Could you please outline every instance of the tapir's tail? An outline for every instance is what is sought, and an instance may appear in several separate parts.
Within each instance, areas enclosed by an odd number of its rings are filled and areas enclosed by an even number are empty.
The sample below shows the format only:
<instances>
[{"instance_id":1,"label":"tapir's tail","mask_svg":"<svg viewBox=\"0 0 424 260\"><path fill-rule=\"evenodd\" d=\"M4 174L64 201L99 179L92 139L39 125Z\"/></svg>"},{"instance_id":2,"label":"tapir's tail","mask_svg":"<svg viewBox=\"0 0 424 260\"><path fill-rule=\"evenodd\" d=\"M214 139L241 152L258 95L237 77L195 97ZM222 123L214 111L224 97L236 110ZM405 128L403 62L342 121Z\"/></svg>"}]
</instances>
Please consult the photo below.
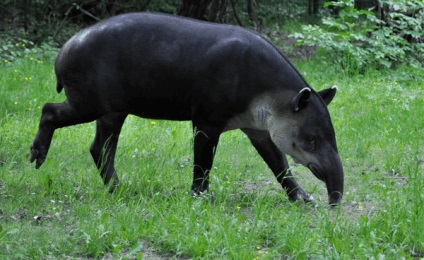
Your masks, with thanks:
<instances>
[{"instance_id":1,"label":"tapir's tail","mask_svg":"<svg viewBox=\"0 0 424 260\"><path fill-rule=\"evenodd\" d=\"M62 90L63 88L63 87L58 81L57 84L56 89L59 94Z\"/></svg>"}]
</instances>

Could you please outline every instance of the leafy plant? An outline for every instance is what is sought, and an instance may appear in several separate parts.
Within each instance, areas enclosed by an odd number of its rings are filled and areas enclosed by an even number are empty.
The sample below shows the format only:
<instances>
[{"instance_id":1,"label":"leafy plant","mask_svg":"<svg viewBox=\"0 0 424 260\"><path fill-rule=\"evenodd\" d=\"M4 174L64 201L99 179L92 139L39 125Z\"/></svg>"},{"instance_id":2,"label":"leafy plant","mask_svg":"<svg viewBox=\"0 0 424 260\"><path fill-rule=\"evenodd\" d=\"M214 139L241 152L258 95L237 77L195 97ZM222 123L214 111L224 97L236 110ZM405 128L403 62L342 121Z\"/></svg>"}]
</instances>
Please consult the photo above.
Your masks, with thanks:
<instances>
[{"instance_id":1,"label":"leafy plant","mask_svg":"<svg viewBox=\"0 0 424 260\"><path fill-rule=\"evenodd\" d=\"M357 72L363 72L366 67L389 68L401 63L408 63L418 66L423 62L424 52L424 39L423 32L424 10L419 0L406 1L400 0L395 2L383 1L386 9L390 10L386 21L377 17L373 11L356 9L353 0L339 0L325 3L325 7L340 10L337 16L329 15L322 19L322 25L306 25L302 27L302 32L290 35L298 40L297 45L317 46L319 51L324 52L329 55L323 57L328 60L337 62L345 71Z\"/></svg>"},{"instance_id":2,"label":"leafy plant","mask_svg":"<svg viewBox=\"0 0 424 260\"><path fill-rule=\"evenodd\" d=\"M39 45L34 44L34 41L28 40L25 33L23 33L19 36L13 36L7 33L2 33L0 36L0 64L8 64L19 59L24 58L28 58L32 60L36 59L41 60L52 57L53 55L57 53L58 48L56 44L52 41L47 40Z\"/></svg>"}]
</instances>

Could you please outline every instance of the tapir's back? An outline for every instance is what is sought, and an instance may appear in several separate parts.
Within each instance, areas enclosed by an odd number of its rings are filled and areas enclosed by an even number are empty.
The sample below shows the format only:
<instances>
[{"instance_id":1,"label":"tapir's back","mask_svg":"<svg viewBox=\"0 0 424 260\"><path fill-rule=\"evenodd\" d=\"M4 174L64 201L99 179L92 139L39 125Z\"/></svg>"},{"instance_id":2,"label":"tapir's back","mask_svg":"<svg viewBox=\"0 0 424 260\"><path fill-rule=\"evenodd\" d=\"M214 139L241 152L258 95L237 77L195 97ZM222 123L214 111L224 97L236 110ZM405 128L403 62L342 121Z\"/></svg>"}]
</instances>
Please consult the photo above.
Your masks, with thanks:
<instances>
[{"instance_id":1,"label":"tapir's back","mask_svg":"<svg viewBox=\"0 0 424 260\"><path fill-rule=\"evenodd\" d=\"M176 64L183 68L187 64L191 70L199 67L193 65L200 65L210 62L206 58L209 51L214 51L213 47L221 47L221 53L226 55L225 44L237 43L237 50L241 47L249 48L255 48L255 52L272 46L259 36L247 30L235 26L215 24L167 15L146 13L131 13L113 17L80 31L65 44L61 50L57 60L58 70L63 64L78 63L88 66L91 61L98 65L99 60L113 62L108 65L133 65L152 66L158 63L163 66ZM276 60L280 56L275 49ZM120 62L126 64L118 64Z\"/></svg>"}]
</instances>

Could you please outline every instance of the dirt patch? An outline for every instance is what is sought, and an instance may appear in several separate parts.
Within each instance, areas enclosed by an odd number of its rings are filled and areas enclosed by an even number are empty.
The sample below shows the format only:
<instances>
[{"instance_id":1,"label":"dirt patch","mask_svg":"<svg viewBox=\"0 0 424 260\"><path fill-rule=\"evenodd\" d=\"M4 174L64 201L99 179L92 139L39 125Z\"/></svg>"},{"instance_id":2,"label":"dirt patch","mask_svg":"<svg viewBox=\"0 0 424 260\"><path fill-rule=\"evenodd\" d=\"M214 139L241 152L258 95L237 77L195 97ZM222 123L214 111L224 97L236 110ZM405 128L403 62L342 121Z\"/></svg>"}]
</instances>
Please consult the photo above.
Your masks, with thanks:
<instances>
[{"instance_id":1,"label":"dirt patch","mask_svg":"<svg viewBox=\"0 0 424 260\"><path fill-rule=\"evenodd\" d=\"M347 219L356 219L360 216L367 216L372 215L377 211L377 207L373 204L370 202L360 202L352 201L352 202L345 204L342 205L344 214Z\"/></svg>"},{"instance_id":2,"label":"dirt patch","mask_svg":"<svg viewBox=\"0 0 424 260\"><path fill-rule=\"evenodd\" d=\"M170 254L163 253L157 252L153 246L148 241L144 240L142 240L139 244L139 246L134 249L130 252L121 252L119 258L122 259L141 259L139 258L144 259L154 260L175 259L189 259L187 258ZM117 259L111 255L112 254L108 254L103 258L108 260Z\"/></svg>"}]
</instances>

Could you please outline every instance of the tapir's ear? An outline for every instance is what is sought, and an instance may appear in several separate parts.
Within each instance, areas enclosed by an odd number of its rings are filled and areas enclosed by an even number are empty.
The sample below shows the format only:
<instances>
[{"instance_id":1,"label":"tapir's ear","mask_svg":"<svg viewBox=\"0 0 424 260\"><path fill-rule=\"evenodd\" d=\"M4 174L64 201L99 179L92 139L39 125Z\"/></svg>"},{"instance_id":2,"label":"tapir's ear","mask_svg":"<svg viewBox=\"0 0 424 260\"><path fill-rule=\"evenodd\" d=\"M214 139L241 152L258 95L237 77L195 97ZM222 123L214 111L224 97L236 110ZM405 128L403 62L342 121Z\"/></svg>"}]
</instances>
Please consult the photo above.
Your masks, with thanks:
<instances>
[{"instance_id":1,"label":"tapir's ear","mask_svg":"<svg viewBox=\"0 0 424 260\"><path fill-rule=\"evenodd\" d=\"M332 101L338 89L338 88L335 84L333 87L326 89L323 90L318 92L318 93L323 99L327 105Z\"/></svg>"},{"instance_id":2,"label":"tapir's ear","mask_svg":"<svg viewBox=\"0 0 424 260\"><path fill-rule=\"evenodd\" d=\"M292 102L294 111L297 112L301 110L303 108L307 106L311 93L311 89L309 88L304 88L293 98Z\"/></svg>"}]
</instances>

